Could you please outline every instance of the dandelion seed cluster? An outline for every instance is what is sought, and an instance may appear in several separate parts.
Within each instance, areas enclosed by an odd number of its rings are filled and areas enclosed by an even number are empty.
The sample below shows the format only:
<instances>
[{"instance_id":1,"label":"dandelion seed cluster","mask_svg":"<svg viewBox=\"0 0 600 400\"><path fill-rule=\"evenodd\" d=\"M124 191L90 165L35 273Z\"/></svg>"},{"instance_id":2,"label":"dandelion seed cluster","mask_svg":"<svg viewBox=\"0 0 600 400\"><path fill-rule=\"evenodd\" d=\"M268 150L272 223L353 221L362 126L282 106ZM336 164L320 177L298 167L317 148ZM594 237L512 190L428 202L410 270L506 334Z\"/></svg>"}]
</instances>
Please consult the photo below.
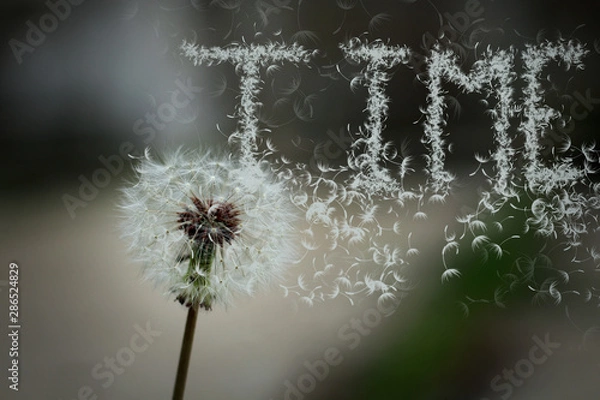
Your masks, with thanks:
<instances>
[{"instance_id":1,"label":"dandelion seed cluster","mask_svg":"<svg viewBox=\"0 0 600 400\"><path fill-rule=\"evenodd\" d=\"M494 137L497 147L488 157L476 156L481 165L478 170L486 179L490 189L482 188L476 212L456 218L464 231L458 235L445 226L446 243L442 250L442 283L463 275L450 261L452 254L458 255L465 241L470 239L471 251L483 254L484 260L499 259L507 254L506 244L515 240L523 240L527 233L546 239L547 244L573 253L573 268L562 268L546 265L517 279L515 274L502 276L511 288L498 287L492 301L502 306L501 294L519 285L529 285L536 299L546 297L559 303L566 293L581 297L586 302L600 297L594 286L576 286L570 290L566 286L574 281L570 276L597 271L600 258L593 241L600 228L597 217L600 192L591 175L595 174L600 161L594 144L568 149L562 146L562 154L547 168L540 159L540 138L560 115L548 111L539 82L540 70L552 60L567 67L583 68L582 59L588 52L579 43L561 41L528 47L522 55L525 71L521 76L526 83L522 105L515 104L513 84L518 75L513 72L515 50L493 51L488 48L467 74L462 71L455 53L437 47L429 61L429 74L424 83L430 92L423 113L425 118L423 143L429 148L426 170L430 177L426 185L415 188L404 187L404 177L411 171L412 157L389 150L390 146L380 142L383 123L388 113L388 100L383 93L389 74L380 70L403 62L409 53L405 48L386 46L377 41L366 45L354 41L343 48L351 59L368 60L364 80L369 89L367 119L348 154L348 166L336 168L320 166L320 176L303 169L283 174L302 178L291 180L299 189L295 204L304 208L308 225L303 243L308 254L329 244L323 262L313 255L312 262L316 271L312 277L301 275L296 285L289 288L311 305L315 300L342 295L351 299L358 294L379 292L382 299L393 297L404 288L403 271L419 251L411 245L412 232L404 233L401 216L413 213L413 221L427 220L426 205L444 204L451 194L454 176L445 169L445 101L442 80L454 82L465 92L481 93L487 98L496 97L496 105L488 111L494 120ZM508 232L499 216L511 211L524 215L524 225ZM515 138L510 131L511 119L522 116L518 131L527 138L523 149L513 149ZM513 159L518 150L524 154L523 175L517 174ZM380 166L399 165L397 182ZM484 163L494 160L493 173L485 170ZM346 260L345 265L329 261L336 252L338 260ZM522 204L522 198L531 198L531 204ZM497 232L500 240L490 237L491 232ZM579 160L583 168L576 167L573 160ZM547 276L546 271L555 271L555 276ZM324 238L316 238L324 228ZM523 257L516 262L524 264Z\"/></svg>"},{"instance_id":2,"label":"dandelion seed cluster","mask_svg":"<svg viewBox=\"0 0 600 400\"><path fill-rule=\"evenodd\" d=\"M293 228L295 213L282 184L275 181L269 171L258 164L248 165L237 162L231 157L220 157L204 151L184 151L180 149L167 154L158 159L146 152L136 165L137 181L124 189L120 206L123 216L123 237L128 240L131 252L137 261L142 262L145 277L163 287L183 304L210 309L215 305L229 306L236 295L251 295L264 286L280 280L294 257Z\"/></svg>"},{"instance_id":3,"label":"dandelion seed cluster","mask_svg":"<svg viewBox=\"0 0 600 400\"><path fill-rule=\"evenodd\" d=\"M359 174L360 166L332 168L321 165L319 173L311 173L305 164L292 164L284 158L274 162L274 169L282 179L287 179L293 193L292 200L305 216L303 223L299 224L301 241L304 252L299 262L311 264L310 272L301 272L295 283L284 286L286 293L298 297L302 303L311 306L319 302L337 298L346 298L351 304L366 296L378 296L378 302L395 302L403 297L410 289L410 283L405 276L406 270L420 253L412 239L412 228L428 217L424 210L424 197L422 193L399 189L393 185L385 186L382 181L379 191L368 192L364 190L373 182L373 176Z\"/></svg>"},{"instance_id":4,"label":"dandelion seed cluster","mask_svg":"<svg viewBox=\"0 0 600 400\"><path fill-rule=\"evenodd\" d=\"M463 244L470 241L471 250L481 255L486 263L490 259L505 259L512 254L506 250L510 242L531 240L531 236L544 241L538 255L514 255L510 271L498 274L502 282L497 288L492 298L479 300L504 306L504 295L524 285L534 293L534 300L549 300L559 305L567 294L573 299L600 304L600 292L594 278L600 267L600 256L596 245L599 235L600 187L596 177L600 163L600 153L594 144L584 144L578 149L568 141L557 146L556 156L550 164L540 158L542 147L539 139L561 121L561 114L545 105L545 92L539 81L543 67L552 61L560 63L568 70L572 66L583 69L582 59L588 52L580 43L559 41L535 46L528 45L522 56L525 69L523 76L525 83L523 105L510 106L514 95L508 84L514 79L508 72L512 67L514 57L508 51L494 56L489 51L482 64L493 73L485 79L481 78L481 67L473 67L474 82L480 85L492 77L501 83L497 104L491 114L499 119L494 128L499 149L488 157L477 156L480 166L478 170L487 179L490 189L482 189L477 207L473 212L457 217L462 233L456 234L446 226L445 233L446 244L441 252L445 271L442 276L443 282L462 273L450 265L449 259L459 254ZM509 158L515 151L511 146L508 117L522 116L518 130L526 139L522 148L518 150L524 154L523 175L516 175ZM453 81L460 82L467 78L456 66L456 61L447 58L437 62ZM485 166L491 159L497 163L493 166L495 174L486 171ZM551 253L557 259L571 259L566 264L553 263L550 258ZM521 225L507 230L511 220L522 221Z\"/></svg>"}]
</instances>

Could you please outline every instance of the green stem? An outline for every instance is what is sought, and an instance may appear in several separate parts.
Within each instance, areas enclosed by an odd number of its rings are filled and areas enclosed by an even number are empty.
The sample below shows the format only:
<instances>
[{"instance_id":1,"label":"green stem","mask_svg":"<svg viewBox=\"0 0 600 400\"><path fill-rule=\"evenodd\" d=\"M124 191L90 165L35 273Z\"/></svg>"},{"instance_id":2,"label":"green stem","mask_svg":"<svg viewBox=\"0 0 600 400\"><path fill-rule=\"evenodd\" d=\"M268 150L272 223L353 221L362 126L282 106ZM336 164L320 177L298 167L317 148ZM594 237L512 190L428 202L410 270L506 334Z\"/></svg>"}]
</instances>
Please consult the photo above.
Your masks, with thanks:
<instances>
[{"instance_id":1,"label":"green stem","mask_svg":"<svg viewBox=\"0 0 600 400\"><path fill-rule=\"evenodd\" d=\"M198 315L198 307L193 305L188 308L188 312L184 334L177 372L175 386L173 396L173 400L183 400L188 370L191 357L191 353L193 342L196 323Z\"/></svg>"},{"instance_id":2,"label":"green stem","mask_svg":"<svg viewBox=\"0 0 600 400\"><path fill-rule=\"evenodd\" d=\"M211 310L212 298L209 294L201 303L196 302L192 304L188 304L188 312L176 376L175 386L173 394L173 400L183 400L190 360L199 307L201 307L207 310ZM196 266L209 276L215 254L215 246L211 241L204 246L200 246L190 259L188 270L187 279L200 290L207 286L210 281L207 277L196 275Z\"/></svg>"}]
</instances>

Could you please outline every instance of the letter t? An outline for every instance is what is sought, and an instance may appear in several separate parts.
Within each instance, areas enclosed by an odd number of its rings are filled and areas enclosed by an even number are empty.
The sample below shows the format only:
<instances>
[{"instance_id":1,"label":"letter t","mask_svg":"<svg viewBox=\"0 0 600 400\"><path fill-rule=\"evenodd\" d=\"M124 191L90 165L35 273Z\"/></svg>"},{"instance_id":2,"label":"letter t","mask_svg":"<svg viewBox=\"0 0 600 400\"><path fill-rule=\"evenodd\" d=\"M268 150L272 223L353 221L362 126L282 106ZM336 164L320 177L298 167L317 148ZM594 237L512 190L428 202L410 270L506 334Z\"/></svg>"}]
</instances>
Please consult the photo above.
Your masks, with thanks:
<instances>
[{"instance_id":1,"label":"letter t","mask_svg":"<svg viewBox=\"0 0 600 400\"><path fill-rule=\"evenodd\" d=\"M231 136L239 143L241 150L241 162L249 164L255 163L258 150L257 138L259 133L258 118L258 101L257 97L261 90L261 69L270 65L287 61L295 64L302 63L308 63L312 55L310 51L304 49L295 43L290 46L285 46L280 44L258 45L254 44L248 45L231 45L227 47L216 47L208 48L195 45L184 41L181 47L183 54L192 60L195 65L213 65L228 62L234 65L240 76L240 101L236 108L235 116L238 120L238 130Z\"/></svg>"}]
</instances>

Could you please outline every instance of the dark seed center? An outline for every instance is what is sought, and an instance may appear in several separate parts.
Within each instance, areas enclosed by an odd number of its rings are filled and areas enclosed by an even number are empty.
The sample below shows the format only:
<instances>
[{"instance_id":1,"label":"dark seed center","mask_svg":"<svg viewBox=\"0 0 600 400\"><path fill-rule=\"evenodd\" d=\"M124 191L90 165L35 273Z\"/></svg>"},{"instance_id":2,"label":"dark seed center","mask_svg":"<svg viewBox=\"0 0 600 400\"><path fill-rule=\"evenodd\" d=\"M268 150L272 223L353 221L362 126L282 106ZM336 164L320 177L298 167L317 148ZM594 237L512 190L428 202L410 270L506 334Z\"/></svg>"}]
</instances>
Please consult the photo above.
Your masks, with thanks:
<instances>
[{"instance_id":1,"label":"dark seed center","mask_svg":"<svg viewBox=\"0 0 600 400\"><path fill-rule=\"evenodd\" d=\"M230 244L239 231L240 221L240 212L232 203L226 202L218 202L211 199L205 200L198 199L196 196L191 198L194 208L186 207L185 211L179 212L178 217L179 228L185 231L189 238L196 242L200 246L215 244L221 246L225 243Z\"/></svg>"}]
</instances>

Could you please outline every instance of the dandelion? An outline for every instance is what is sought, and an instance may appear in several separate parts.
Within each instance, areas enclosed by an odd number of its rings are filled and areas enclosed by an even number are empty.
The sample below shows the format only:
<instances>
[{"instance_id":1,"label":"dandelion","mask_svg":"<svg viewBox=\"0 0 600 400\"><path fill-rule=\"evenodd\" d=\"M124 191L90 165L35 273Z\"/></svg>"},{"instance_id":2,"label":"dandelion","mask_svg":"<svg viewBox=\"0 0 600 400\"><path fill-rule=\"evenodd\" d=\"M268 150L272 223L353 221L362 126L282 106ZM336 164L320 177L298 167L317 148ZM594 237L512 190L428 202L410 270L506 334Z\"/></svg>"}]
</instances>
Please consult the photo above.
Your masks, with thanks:
<instances>
[{"instance_id":1,"label":"dandelion","mask_svg":"<svg viewBox=\"0 0 600 400\"><path fill-rule=\"evenodd\" d=\"M144 277L166 288L167 293L189 308L174 398L182 398L198 309L210 310L216 305L229 306L236 295L252 295L261 287L280 279L291 261L293 254L292 235L293 209L287 198L283 185L273 180L269 173L258 164L248 165L237 162L230 157L218 157L207 152L177 151L167 154L160 160L153 158L147 149L136 168L138 180L123 190L123 199L120 206L123 216L123 237L129 241L131 254L143 264Z\"/></svg>"}]
</instances>

